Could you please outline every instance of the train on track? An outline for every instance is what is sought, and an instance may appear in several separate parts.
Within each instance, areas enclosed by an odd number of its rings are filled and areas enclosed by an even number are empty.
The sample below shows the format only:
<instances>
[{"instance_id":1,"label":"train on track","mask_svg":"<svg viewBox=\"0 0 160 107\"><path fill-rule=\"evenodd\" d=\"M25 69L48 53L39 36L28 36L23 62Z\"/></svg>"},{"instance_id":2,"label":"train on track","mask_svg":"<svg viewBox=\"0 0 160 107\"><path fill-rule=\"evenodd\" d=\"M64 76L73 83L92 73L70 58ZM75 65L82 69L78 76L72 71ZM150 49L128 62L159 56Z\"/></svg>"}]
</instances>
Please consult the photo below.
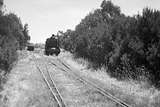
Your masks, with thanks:
<instances>
[{"instance_id":1,"label":"train on track","mask_svg":"<svg viewBox=\"0 0 160 107\"><path fill-rule=\"evenodd\" d=\"M60 50L58 37L53 34L52 35L52 36L46 40L45 47L45 55L49 55L47 56L51 55L55 55L58 56L60 54Z\"/></svg>"},{"instance_id":2,"label":"train on track","mask_svg":"<svg viewBox=\"0 0 160 107\"><path fill-rule=\"evenodd\" d=\"M27 47L27 50L30 51L34 51L34 45L29 44Z\"/></svg>"}]
</instances>

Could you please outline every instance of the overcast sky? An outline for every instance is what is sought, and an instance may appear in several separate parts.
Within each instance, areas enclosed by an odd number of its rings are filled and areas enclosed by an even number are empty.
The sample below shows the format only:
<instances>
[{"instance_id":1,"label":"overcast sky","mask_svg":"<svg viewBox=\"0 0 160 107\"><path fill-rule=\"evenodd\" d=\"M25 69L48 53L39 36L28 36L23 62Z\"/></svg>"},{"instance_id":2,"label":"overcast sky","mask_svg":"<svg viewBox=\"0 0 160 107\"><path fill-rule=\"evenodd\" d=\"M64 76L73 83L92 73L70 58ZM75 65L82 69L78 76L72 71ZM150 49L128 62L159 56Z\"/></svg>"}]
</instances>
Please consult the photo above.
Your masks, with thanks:
<instances>
[{"instance_id":1,"label":"overcast sky","mask_svg":"<svg viewBox=\"0 0 160 107\"><path fill-rule=\"evenodd\" d=\"M21 19L23 24L28 22L29 26L29 33L31 37L31 42L38 43L42 42L44 43L46 39L46 38L50 37L52 33L56 34L58 32L57 31L61 30L65 31L67 29L74 29L75 27L81 20L83 18L91 11L100 7L100 5L103 0L4 0L4 4L6 5L8 11L16 13ZM140 13L142 9L147 6L152 8L159 9L160 11L160 0L112 0L113 3L121 7L122 12L126 14L127 15L133 15L138 13L138 10Z\"/></svg>"}]
</instances>

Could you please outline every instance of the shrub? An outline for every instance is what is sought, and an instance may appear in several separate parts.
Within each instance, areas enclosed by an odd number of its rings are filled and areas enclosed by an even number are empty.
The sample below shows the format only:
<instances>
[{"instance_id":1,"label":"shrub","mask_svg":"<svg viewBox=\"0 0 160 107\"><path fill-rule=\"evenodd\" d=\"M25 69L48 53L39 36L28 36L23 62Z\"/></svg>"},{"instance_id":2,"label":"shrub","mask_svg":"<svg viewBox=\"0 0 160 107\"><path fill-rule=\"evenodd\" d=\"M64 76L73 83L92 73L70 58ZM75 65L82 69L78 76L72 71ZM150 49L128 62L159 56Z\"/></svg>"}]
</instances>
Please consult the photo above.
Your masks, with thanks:
<instances>
[{"instance_id":1,"label":"shrub","mask_svg":"<svg viewBox=\"0 0 160 107\"><path fill-rule=\"evenodd\" d=\"M96 67L107 66L108 70L107 70L111 75L121 79L128 78L137 79L143 76L149 77L150 81L160 88L159 84L160 80L159 81L160 75L160 42L160 11L147 8L143 9L142 15L137 15L130 17L125 15L121 12L120 7L116 6L110 1L106 1L104 0L101 5L101 9L96 9L94 12L90 13L76 26L75 30L67 30L67 32L61 34L60 38L62 48L63 48L73 53L78 57L83 57L90 61ZM145 68L142 72L138 69Z\"/></svg>"},{"instance_id":2,"label":"shrub","mask_svg":"<svg viewBox=\"0 0 160 107\"><path fill-rule=\"evenodd\" d=\"M0 69L2 69L8 71L10 70L12 66L14 61L17 59L17 55L16 51L19 49L24 49L27 43L30 38L28 34L28 25L23 26L20 20L20 18L16 17L18 16L12 13L6 14L5 13L1 11L0 18Z\"/></svg>"}]
</instances>

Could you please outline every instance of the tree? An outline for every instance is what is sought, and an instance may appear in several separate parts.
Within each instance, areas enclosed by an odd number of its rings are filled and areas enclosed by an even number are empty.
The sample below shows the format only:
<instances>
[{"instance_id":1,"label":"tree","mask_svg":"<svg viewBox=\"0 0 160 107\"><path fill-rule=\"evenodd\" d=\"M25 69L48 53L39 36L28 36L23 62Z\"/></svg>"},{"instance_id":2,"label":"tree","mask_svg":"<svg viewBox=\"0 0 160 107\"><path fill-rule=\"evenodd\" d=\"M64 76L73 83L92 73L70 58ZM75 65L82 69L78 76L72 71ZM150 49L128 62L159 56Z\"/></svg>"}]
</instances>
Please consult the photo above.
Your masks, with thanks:
<instances>
[{"instance_id":1,"label":"tree","mask_svg":"<svg viewBox=\"0 0 160 107\"><path fill-rule=\"evenodd\" d=\"M130 17L123 14L118 6L114 5L111 1L104 0L101 4L101 8L97 9L93 12L88 14L76 27L75 30L68 30L64 33L62 38L61 36L62 45L66 50L70 51L78 57L83 57L90 61L94 66L96 68L103 66L107 66L108 69L107 72L110 72L111 75L116 77L120 79L128 78L137 79L141 76L145 76L158 86L159 82L160 74L160 20L160 11L147 8L143 9L142 15L137 15ZM139 70L144 69L146 70Z\"/></svg>"},{"instance_id":2,"label":"tree","mask_svg":"<svg viewBox=\"0 0 160 107\"><path fill-rule=\"evenodd\" d=\"M26 24L24 27L24 29L22 23L21 24L20 18L16 17L18 16L12 13L8 13L10 14L1 14L0 17L0 69L7 70L8 72L11 68L13 63L17 58L17 53L15 52L19 49L24 49L24 46L25 48L27 42L29 39L28 32L28 28Z\"/></svg>"}]
</instances>

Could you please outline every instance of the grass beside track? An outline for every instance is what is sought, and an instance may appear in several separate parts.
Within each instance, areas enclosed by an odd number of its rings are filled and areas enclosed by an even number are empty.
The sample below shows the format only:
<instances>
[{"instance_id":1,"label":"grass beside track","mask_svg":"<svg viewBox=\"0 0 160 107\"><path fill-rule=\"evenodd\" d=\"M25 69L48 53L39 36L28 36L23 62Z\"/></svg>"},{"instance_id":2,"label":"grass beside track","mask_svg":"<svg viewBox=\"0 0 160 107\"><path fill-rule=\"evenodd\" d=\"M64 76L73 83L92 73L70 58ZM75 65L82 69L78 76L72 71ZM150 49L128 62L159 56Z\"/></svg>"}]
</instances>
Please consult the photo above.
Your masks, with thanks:
<instances>
[{"instance_id":1,"label":"grass beside track","mask_svg":"<svg viewBox=\"0 0 160 107\"><path fill-rule=\"evenodd\" d=\"M160 91L151 86L146 82L129 80L123 81L118 81L117 79L113 78L112 78L105 72L105 68L97 69L99 70L88 69L87 64L88 66L88 61L85 60L80 58L78 59L74 59L72 55L73 54L71 54L67 52L63 52L59 57L66 61L68 64L76 69L79 69L79 71L82 75L92 79L96 81L99 84L105 88L111 93L117 97L118 98L123 99L126 103L131 104L135 107L159 107L160 103Z\"/></svg>"}]
</instances>

